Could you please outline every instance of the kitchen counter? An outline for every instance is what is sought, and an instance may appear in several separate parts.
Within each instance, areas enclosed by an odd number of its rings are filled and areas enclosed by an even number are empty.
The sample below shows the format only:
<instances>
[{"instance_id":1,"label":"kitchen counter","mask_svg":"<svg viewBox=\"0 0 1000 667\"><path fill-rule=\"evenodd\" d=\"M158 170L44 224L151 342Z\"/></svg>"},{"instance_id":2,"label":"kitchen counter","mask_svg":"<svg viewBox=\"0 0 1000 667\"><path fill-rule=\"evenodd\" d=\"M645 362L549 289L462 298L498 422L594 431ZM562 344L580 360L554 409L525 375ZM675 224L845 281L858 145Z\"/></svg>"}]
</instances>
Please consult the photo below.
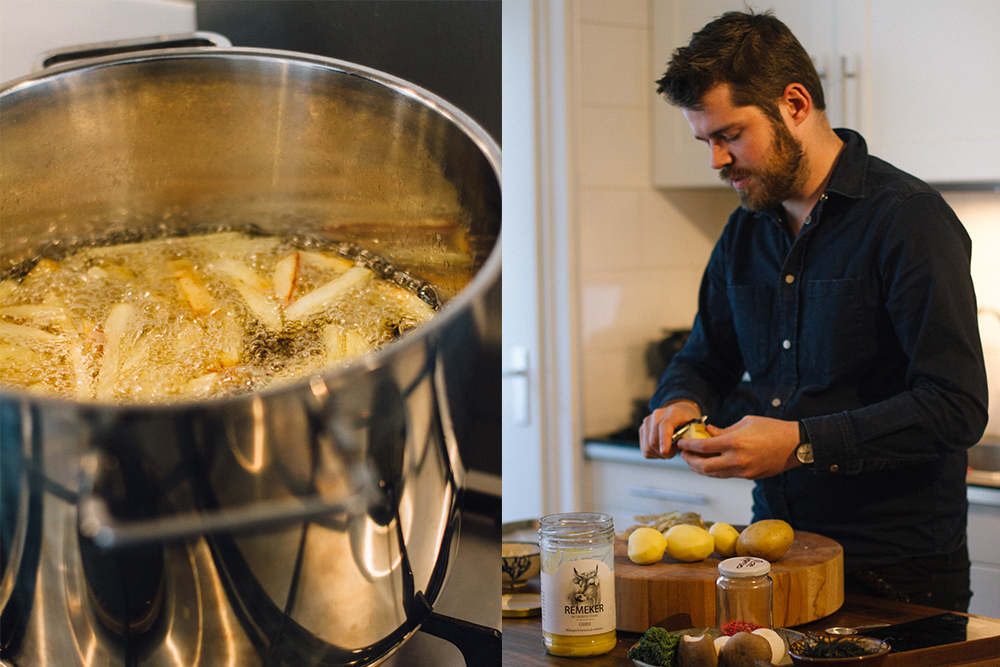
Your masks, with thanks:
<instances>
[{"instance_id":1,"label":"kitchen counter","mask_svg":"<svg viewBox=\"0 0 1000 667\"><path fill-rule=\"evenodd\" d=\"M592 460L638 464L646 466L658 466L675 469L691 470L679 456L669 459L646 459L642 454L637 443L596 439L587 439L584 444L585 458ZM970 501L993 505L1000 505L1000 471L970 469L966 479L970 490ZM994 448L999 446L991 443Z\"/></svg>"},{"instance_id":2,"label":"kitchen counter","mask_svg":"<svg viewBox=\"0 0 1000 667\"><path fill-rule=\"evenodd\" d=\"M503 664L521 667L633 667L633 662L627 658L627 651L639 638L640 634L619 632L617 646L608 654L585 658L564 658L546 654L542 642L540 617L528 618L503 618ZM938 665L960 665L964 667L997 667L1000 651L1000 620L985 617L965 615L970 618L969 631L970 640L943 646L890 654L884 663L886 667L932 667ZM881 623L901 623L940 614L939 609L848 594L842 607L836 612L816 622L796 627L797 632L819 631L832 626L848 626ZM537 579L528 585L537 586Z\"/></svg>"}]
</instances>

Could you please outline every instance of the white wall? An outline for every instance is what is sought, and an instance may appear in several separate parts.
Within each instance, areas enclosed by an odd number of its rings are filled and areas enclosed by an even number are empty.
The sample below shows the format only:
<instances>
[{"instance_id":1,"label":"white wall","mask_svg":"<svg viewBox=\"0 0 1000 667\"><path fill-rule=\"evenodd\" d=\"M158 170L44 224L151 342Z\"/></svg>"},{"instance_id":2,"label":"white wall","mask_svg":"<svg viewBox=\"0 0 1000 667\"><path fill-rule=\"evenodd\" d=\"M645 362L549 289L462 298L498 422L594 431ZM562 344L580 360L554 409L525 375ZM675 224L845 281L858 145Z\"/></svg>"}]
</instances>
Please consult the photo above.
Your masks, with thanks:
<instances>
[{"instance_id":1,"label":"white wall","mask_svg":"<svg viewBox=\"0 0 1000 667\"><path fill-rule=\"evenodd\" d=\"M505 372L511 371L511 357L515 348L521 348L527 353L528 365L525 375L505 377L502 394L503 490L502 513L504 522L540 517L544 512L543 489L544 459L542 449L540 396L538 374L540 348L539 297L538 215L536 158L535 49L534 5L531 0L504 0L502 12L503 46L502 102L504 147L503 210L503 355ZM520 410L525 412L527 423L515 417ZM514 400L525 402L515 408Z\"/></svg>"},{"instance_id":2,"label":"white wall","mask_svg":"<svg viewBox=\"0 0 1000 667\"><path fill-rule=\"evenodd\" d=\"M577 186L572 195L577 216L581 323L583 430L586 435L606 434L628 424L634 400L649 399L656 381L647 377L645 358L647 344L663 338L665 330L689 328L695 314L698 285L713 244L738 200L729 189L662 192L651 185L652 104L667 104L655 94L656 73L650 69L651 6L647 1L582 0L570 18L573 35L569 75L573 78L571 112L577 116L572 141L576 148L573 164Z\"/></svg>"},{"instance_id":3,"label":"white wall","mask_svg":"<svg viewBox=\"0 0 1000 667\"><path fill-rule=\"evenodd\" d=\"M0 82L28 75L38 56L49 51L99 42L141 38L167 34L188 33L195 31L195 4L189 0L0 0Z\"/></svg>"}]
</instances>

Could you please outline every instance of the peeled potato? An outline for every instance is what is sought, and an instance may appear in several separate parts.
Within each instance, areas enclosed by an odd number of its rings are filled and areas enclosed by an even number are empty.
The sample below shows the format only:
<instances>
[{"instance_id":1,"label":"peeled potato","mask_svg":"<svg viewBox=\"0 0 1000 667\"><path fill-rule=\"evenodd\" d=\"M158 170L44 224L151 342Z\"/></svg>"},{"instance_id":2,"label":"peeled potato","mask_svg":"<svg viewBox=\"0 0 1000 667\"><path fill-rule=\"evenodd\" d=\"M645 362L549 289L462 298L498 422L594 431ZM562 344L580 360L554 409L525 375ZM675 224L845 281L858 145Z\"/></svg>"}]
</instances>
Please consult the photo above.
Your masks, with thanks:
<instances>
[{"instance_id":1,"label":"peeled potato","mask_svg":"<svg viewBox=\"0 0 1000 667\"><path fill-rule=\"evenodd\" d=\"M769 660L771 656L771 648L768 641L764 637L746 632L739 632L731 637L729 641L722 647L719 653L719 662L727 667L754 667L757 659Z\"/></svg>"},{"instance_id":2,"label":"peeled potato","mask_svg":"<svg viewBox=\"0 0 1000 667\"><path fill-rule=\"evenodd\" d=\"M677 657L679 667L717 667L718 661L717 651L712 639L709 635L702 635L697 637L689 635L683 635L678 646Z\"/></svg>"},{"instance_id":3,"label":"peeled potato","mask_svg":"<svg viewBox=\"0 0 1000 667\"><path fill-rule=\"evenodd\" d=\"M780 520L762 520L752 524L742 531L737 541L736 546L737 556L752 556L775 562L784 556L794 539L794 532L792 528L787 522Z\"/></svg>"},{"instance_id":4,"label":"peeled potato","mask_svg":"<svg viewBox=\"0 0 1000 667\"><path fill-rule=\"evenodd\" d=\"M662 559L667 546L667 540L660 531L650 527L639 527L628 538L628 557L634 562L641 565L647 565L657 562Z\"/></svg>"},{"instance_id":5,"label":"peeled potato","mask_svg":"<svg viewBox=\"0 0 1000 667\"><path fill-rule=\"evenodd\" d=\"M737 555L736 550L736 544L740 534L735 528L728 524L721 522L715 522L708 531L714 537L714 551L723 558L729 558Z\"/></svg>"},{"instance_id":6,"label":"peeled potato","mask_svg":"<svg viewBox=\"0 0 1000 667\"><path fill-rule=\"evenodd\" d=\"M692 562L704 560L715 550L715 538L704 528L688 524L679 524L672 527L666 534L666 552L672 557L683 562Z\"/></svg>"},{"instance_id":7,"label":"peeled potato","mask_svg":"<svg viewBox=\"0 0 1000 667\"><path fill-rule=\"evenodd\" d=\"M711 437L705 425L701 423L694 423L683 436L686 438L696 439L703 438L707 438Z\"/></svg>"},{"instance_id":8,"label":"peeled potato","mask_svg":"<svg viewBox=\"0 0 1000 667\"><path fill-rule=\"evenodd\" d=\"M770 644L772 653L771 662L777 664L781 660L785 653L785 644L780 635L771 628L758 628L751 633L764 637Z\"/></svg>"}]
</instances>

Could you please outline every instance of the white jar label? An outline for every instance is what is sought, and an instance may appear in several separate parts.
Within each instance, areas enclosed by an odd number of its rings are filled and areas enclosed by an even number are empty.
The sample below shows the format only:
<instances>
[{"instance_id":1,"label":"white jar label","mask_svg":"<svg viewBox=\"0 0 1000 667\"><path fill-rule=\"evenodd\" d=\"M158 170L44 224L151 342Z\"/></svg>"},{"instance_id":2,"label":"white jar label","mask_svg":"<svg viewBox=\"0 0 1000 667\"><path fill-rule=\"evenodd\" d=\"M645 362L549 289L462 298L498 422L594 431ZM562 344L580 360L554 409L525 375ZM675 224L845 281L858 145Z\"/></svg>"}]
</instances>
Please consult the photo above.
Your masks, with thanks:
<instances>
[{"instance_id":1,"label":"white jar label","mask_svg":"<svg viewBox=\"0 0 1000 667\"><path fill-rule=\"evenodd\" d=\"M576 560L564 564L551 574L542 572L540 576L542 607L542 629L548 633L561 635L582 636L606 633L615 629L616 623L614 580L613 570L604 562L596 560Z\"/></svg>"}]
</instances>

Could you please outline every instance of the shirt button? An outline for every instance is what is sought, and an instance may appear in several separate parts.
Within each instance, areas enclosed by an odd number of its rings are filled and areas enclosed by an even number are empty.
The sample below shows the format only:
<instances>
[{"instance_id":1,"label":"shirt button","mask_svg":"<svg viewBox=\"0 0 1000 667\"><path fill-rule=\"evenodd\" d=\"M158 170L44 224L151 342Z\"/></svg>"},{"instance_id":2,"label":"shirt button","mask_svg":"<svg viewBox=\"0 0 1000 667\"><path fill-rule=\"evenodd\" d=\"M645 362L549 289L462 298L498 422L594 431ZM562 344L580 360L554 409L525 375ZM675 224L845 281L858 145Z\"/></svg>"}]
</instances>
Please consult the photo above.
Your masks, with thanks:
<instances>
[{"instance_id":1,"label":"shirt button","mask_svg":"<svg viewBox=\"0 0 1000 667\"><path fill-rule=\"evenodd\" d=\"M832 465L831 464L830 471L831 473L835 473L839 471L839 466L836 464Z\"/></svg>"},{"instance_id":2,"label":"shirt button","mask_svg":"<svg viewBox=\"0 0 1000 667\"><path fill-rule=\"evenodd\" d=\"M795 278L792 274L789 274L785 276L785 281L788 285L794 282Z\"/></svg>"},{"instance_id":3,"label":"shirt button","mask_svg":"<svg viewBox=\"0 0 1000 667\"><path fill-rule=\"evenodd\" d=\"M781 405L781 400L778 398L774 398L771 403L773 407L777 407Z\"/></svg>"},{"instance_id":4,"label":"shirt button","mask_svg":"<svg viewBox=\"0 0 1000 667\"><path fill-rule=\"evenodd\" d=\"M811 216L807 216L804 220L804 224L807 225L811 223Z\"/></svg>"},{"instance_id":5,"label":"shirt button","mask_svg":"<svg viewBox=\"0 0 1000 667\"><path fill-rule=\"evenodd\" d=\"M790 349L791 345L791 341L787 339L783 341L782 345L785 350Z\"/></svg>"}]
</instances>

